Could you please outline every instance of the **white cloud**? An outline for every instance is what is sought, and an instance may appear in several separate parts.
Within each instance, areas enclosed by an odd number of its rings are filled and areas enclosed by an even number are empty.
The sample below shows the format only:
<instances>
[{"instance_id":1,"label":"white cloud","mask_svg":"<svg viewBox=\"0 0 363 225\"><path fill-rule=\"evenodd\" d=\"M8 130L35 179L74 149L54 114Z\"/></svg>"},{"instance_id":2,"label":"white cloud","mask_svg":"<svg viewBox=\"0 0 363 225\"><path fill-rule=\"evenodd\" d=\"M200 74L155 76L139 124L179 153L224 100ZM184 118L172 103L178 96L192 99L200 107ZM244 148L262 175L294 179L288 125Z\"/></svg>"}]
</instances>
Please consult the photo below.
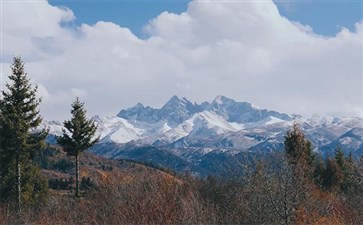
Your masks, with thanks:
<instances>
[{"instance_id":1,"label":"white cloud","mask_svg":"<svg viewBox=\"0 0 363 225\"><path fill-rule=\"evenodd\" d=\"M355 32L344 29L334 37L325 37L314 34L311 28L288 20L280 15L273 2L195 1L190 3L186 12L179 15L165 12L152 20L144 27L149 36L148 40L142 40L133 35L130 30L109 22L99 22L92 26L86 24L72 29L60 25L75 18L71 10L52 6L45 2L32 1L30 2L3 2L2 34L3 38L2 58L3 74L9 74L9 63L13 55L22 55L26 63L26 69L33 82L39 84L39 94L43 95L42 112L47 119L62 119L69 116L70 104L76 95L85 101L90 114L115 114L122 108L141 102L155 106L160 106L173 94L184 96L196 101L210 100L218 94L223 94L241 101L250 101L260 106L290 113L312 114L319 113L349 115L357 115L362 112L362 39L363 23L357 23Z\"/></svg>"}]
</instances>

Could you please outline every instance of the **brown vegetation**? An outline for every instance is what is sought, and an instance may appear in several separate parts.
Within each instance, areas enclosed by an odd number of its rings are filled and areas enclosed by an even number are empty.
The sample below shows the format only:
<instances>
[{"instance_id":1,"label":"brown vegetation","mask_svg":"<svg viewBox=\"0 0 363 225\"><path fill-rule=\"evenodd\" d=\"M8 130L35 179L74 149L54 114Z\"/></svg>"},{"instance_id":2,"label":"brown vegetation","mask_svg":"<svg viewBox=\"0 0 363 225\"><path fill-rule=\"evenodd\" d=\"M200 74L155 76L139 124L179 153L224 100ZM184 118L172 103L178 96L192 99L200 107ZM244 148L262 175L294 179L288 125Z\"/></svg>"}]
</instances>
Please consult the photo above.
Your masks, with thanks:
<instances>
[{"instance_id":1,"label":"brown vegetation","mask_svg":"<svg viewBox=\"0 0 363 225\"><path fill-rule=\"evenodd\" d=\"M24 210L23 216L20 222L27 224L359 224L362 219L363 196L362 192L346 193L336 190L326 190L311 182L307 182L303 176L298 176L296 170L291 167L283 154L277 154L267 160L260 161L237 179L229 180L216 179L212 177L201 179L185 175L179 175L175 176L160 170L135 163L124 161L108 160L86 153L81 161L82 167L81 176L91 177L94 186L87 190L83 190L83 197L79 199L73 197L72 190L52 190L47 200ZM13 224L19 222L10 206L2 205L0 213L0 224ZM44 175L62 177L74 176L74 170L69 173L43 171ZM58 155L50 157L54 162L66 156L61 151Z\"/></svg>"}]
</instances>

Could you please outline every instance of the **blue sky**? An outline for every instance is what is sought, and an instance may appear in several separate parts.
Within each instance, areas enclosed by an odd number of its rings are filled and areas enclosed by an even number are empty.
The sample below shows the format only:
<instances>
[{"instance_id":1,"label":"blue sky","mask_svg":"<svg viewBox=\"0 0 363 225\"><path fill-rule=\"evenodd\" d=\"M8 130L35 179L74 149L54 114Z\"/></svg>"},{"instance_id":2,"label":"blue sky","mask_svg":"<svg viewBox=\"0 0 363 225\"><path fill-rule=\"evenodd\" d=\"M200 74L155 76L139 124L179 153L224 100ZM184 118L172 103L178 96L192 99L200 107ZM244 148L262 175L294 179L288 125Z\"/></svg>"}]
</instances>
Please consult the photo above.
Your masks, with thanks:
<instances>
[{"instance_id":1,"label":"blue sky","mask_svg":"<svg viewBox=\"0 0 363 225\"><path fill-rule=\"evenodd\" d=\"M59 0L51 0L50 3L56 6L65 6L71 9L76 16L75 25L79 25L82 23L93 24L101 20L113 22L122 26L127 27L136 35L141 38L145 37L142 28L150 20L154 18L164 11L172 12L178 14L187 10L188 0L167 0L129 1L131 0L108 1L90 0L92 1L76 0L71 1ZM315 33L327 36L333 36L338 33L343 26L353 31L355 22L363 20L363 1L351 0L332 0L328 1L296 0L274 1L282 15L293 21L298 21L304 25L309 25Z\"/></svg>"}]
</instances>

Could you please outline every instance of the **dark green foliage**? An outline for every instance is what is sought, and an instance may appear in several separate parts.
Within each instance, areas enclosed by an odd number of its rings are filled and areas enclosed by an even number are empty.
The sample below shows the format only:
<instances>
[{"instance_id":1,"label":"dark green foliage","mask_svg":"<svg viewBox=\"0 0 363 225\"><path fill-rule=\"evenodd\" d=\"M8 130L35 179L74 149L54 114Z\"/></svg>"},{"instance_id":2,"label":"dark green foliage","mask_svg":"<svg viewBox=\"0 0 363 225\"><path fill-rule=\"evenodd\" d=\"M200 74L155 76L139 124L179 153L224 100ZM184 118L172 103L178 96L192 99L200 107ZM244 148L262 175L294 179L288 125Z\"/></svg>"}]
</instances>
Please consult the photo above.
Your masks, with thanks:
<instances>
[{"instance_id":1,"label":"dark green foliage","mask_svg":"<svg viewBox=\"0 0 363 225\"><path fill-rule=\"evenodd\" d=\"M113 169L113 167L111 165L109 166L99 162L100 166L101 169L105 171L112 171Z\"/></svg>"},{"instance_id":2,"label":"dark green foliage","mask_svg":"<svg viewBox=\"0 0 363 225\"><path fill-rule=\"evenodd\" d=\"M360 175L362 176L357 179L357 180L361 181L361 182L363 186L363 155L362 155L358 163L357 171L359 175Z\"/></svg>"},{"instance_id":3,"label":"dark green foliage","mask_svg":"<svg viewBox=\"0 0 363 225\"><path fill-rule=\"evenodd\" d=\"M337 163L335 159L332 159L328 158L326 168L324 173L323 174L323 187L328 188L326 189L331 190L335 188L340 188L341 185L344 177L344 175L341 169Z\"/></svg>"},{"instance_id":4,"label":"dark green foliage","mask_svg":"<svg viewBox=\"0 0 363 225\"><path fill-rule=\"evenodd\" d=\"M53 147L49 146L47 146L47 148L42 151L41 154L45 156L54 156L58 155L60 151L57 149Z\"/></svg>"},{"instance_id":5,"label":"dark green foliage","mask_svg":"<svg viewBox=\"0 0 363 225\"><path fill-rule=\"evenodd\" d=\"M293 124L293 129L287 132L284 143L285 155L288 163L292 170L294 177L301 177L305 183L315 183L320 182L321 178L319 174L322 170L321 166L321 162L318 161L316 155L313 153L311 143L309 140L306 140L304 134L296 123Z\"/></svg>"},{"instance_id":6,"label":"dark green foliage","mask_svg":"<svg viewBox=\"0 0 363 225\"><path fill-rule=\"evenodd\" d=\"M46 198L48 194L47 191L48 188L46 179L39 174L39 169L35 166L31 164L25 164L23 167L23 172L21 177L21 181L22 203L26 205L33 204ZM2 181L2 195L3 201L12 202L16 199L17 194L14 190L14 186L16 183L16 178L15 173L6 175Z\"/></svg>"},{"instance_id":7,"label":"dark green foliage","mask_svg":"<svg viewBox=\"0 0 363 225\"><path fill-rule=\"evenodd\" d=\"M284 143L285 152L288 160L290 164L302 164L302 166L304 166L311 167L314 161L315 157L313 153L312 152L311 146L311 142L305 139L304 133L300 130L299 126L295 123L292 130L287 132Z\"/></svg>"},{"instance_id":8,"label":"dark green foliage","mask_svg":"<svg viewBox=\"0 0 363 225\"><path fill-rule=\"evenodd\" d=\"M56 178L51 178L48 180L49 188L57 190L69 190L71 189L74 182L73 177L68 178L70 179Z\"/></svg>"},{"instance_id":9,"label":"dark green foliage","mask_svg":"<svg viewBox=\"0 0 363 225\"><path fill-rule=\"evenodd\" d=\"M48 147L46 148L39 153L33 160L34 163L42 169L52 169L53 167L54 162L50 160L49 159L50 156L54 156L58 154L59 152L58 150L50 146L46 146Z\"/></svg>"},{"instance_id":10,"label":"dark green foliage","mask_svg":"<svg viewBox=\"0 0 363 225\"><path fill-rule=\"evenodd\" d=\"M67 154L76 158L76 191L75 193L76 197L79 197L79 158L81 153L94 145L100 139L94 137L97 128L94 122L86 117L86 111L84 108L84 103L80 102L78 98L73 102L71 112L72 118L64 122L64 127L62 136L57 137L58 144L62 146Z\"/></svg>"},{"instance_id":11,"label":"dark green foliage","mask_svg":"<svg viewBox=\"0 0 363 225\"><path fill-rule=\"evenodd\" d=\"M64 158L59 160L55 162L54 162L51 168L51 169L66 173L71 172L75 167L75 163L70 160L66 158Z\"/></svg>"},{"instance_id":12,"label":"dark green foliage","mask_svg":"<svg viewBox=\"0 0 363 225\"><path fill-rule=\"evenodd\" d=\"M340 168L344 170L345 166L345 160L344 153L340 146L336 146L338 147L335 150L335 157L334 157L336 162Z\"/></svg>"},{"instance_id":13,"label":"dark green foliage","mask_svg":"<svg viewBox=\"0 0 363 225\"><path fill-rule=\"evenodd\" d=\"M325 171L325 165L323 159L321 157L317 157L316 159L315 166L313 173L314 181L318 186L322 186L323 179L323 175Z\"/></svg>"},{"instance_id":14,"label":"dark green foliage","mask_svg":"<svg viewBox=\"0 0 363 225\"><path fill-rule=\"evenodd\" d=\"M57 143L61 145L67 153L68 155L72 156L76 156L87 149L93 146L98 140L98 138L94 138L95 133L97 128L94 122L86 117L86 111L84 108L84 103L80 102L78 98L73 102L71 112L72 116L71 120L66 120L63 124L66 129L64 130L62 136L57 137Z\"/></svg>"},{"instance_id":15,"label":"dark green foliage","mask_svg":"<svg viewBox=\"0 0 363 225\"><path fill-rule=\"evenodd\" d=\"M92 181L90 177L82 177L80 187L83 190L88 190L94 187L95 187L95 185L93 181Z\"/></svg>"},{"instance_id":16,"label":"dark green foliage","mask_svg":"<svg viewBox=\"0 0 363 225\"><path fill-rule=\"evenodd\" d=\"M355 195L360 192L363 188L359 178L361 175L358 164L354 161L351 152L346 158L342 149L338 145L335 150L335 154L334 158L328 158L325 170L322 176L322 183L323 187L329 190L334 190L342 192L348 195Z\"/></svg>"},{"instance_id":17,"label":"dark green foliage","mask_svg":"<svg viewBox=\"0 0 363 225\"><path fill-rule=\"evenodd\" d=\"M22 202L27 203L31 203L41 196L46 195L46 183L38 174L38 170L34 166L32 159L37 155L44 145L44 140L47 134L45 130L34 132L34 128L38 127L43 119L39 114L38 108L40 101L36 96L37 87L32 88L30 82L24 70L24 64L20 58L14 58L13 63L11 67L12 73L9 77L11 84L6 84L7 91L2 91L2 98L0 101L0 173L1 180L0 189L0 197L2 201L7 200L13 202L16 200L19 213L21 208Z\"/></svg>"},{"instance_id":18,"label":"dark green foliage","mask_svg":"<svg viewBox=\"0 0 363 225\"><path fill-rule=\"evenodd\" d=\"M357 193L362 193L363 185L363 184L360 184L359 179L360 174L358 165L354 160L351 153L346 157L344 159L344 167L340 169L342 169L344 176L343 182L341 187L343 192L349 195L354 195Z\"/></svg>"},{"instance_id":19,"label":"dark green foliage","mask_svg":"<svg viewBox=\"0 0 363 225\"><path fill-rule=\"evenodd\" d=\"M75 166L74 162L67 158L62 158L58 160L53 160L48 157L53 156L54 156L58 154L58 150L57 150L53 148L47 148L46 150L42 151L43 152L36 157L34 159L35 164L39 166L42 169L54 170L65 173L68 173L74 170Z\"/></svg>"}]
</instances>

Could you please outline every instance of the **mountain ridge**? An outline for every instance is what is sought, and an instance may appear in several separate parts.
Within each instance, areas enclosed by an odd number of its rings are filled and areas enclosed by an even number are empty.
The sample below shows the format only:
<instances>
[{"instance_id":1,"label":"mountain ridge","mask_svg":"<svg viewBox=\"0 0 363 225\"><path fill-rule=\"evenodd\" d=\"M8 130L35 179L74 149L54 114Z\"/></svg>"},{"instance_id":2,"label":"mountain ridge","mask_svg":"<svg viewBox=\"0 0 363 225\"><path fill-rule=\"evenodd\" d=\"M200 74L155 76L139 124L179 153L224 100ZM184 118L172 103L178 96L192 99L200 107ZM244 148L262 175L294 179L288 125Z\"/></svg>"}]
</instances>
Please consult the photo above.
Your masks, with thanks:
<instances>
[{"instance_id":1,"label":"mountain ridge","mask_svg":"<svg viewBox=\"0 0 363 225\"><path fill-rule=\"evenodd\" d=\"M300 125L306 136L312 143L315 151L324 156L329 156L337 145L341 145L346 149L346 153L352 152L355 157L363 155L363 119L352 117L333 117L317 115L307 118L294 114L290 115L271 110L259 108L248 102L238 102L232 99L219 95L212 102L194 103L185 98L173 96L159 109L138 103L134 106L122 110L115 116L95 116L91 118L99 125L97 132L101 139L99 143L91 150L100 155L111 158L141 159L145 156L145 161L153 159L152 162L158 162L160 155L167 156L171 160L177 161L184 160L186 165L190 165L190 158L196 162L207 154L235 154L241 152L267 152L283 150L282 145L286 133L296 121ZM52 121L41 125L50 128L50 134L59 135L62 127L60 122ZM153 149L151 155L146 154L145 149L140 152L140 148L148 148ZM144 155L140 157L130 153L134 150ZM162 154L157 153L156 148L162 149ZM174 154L176 159L171 159Z\"/></svg>"}]
</instances>

